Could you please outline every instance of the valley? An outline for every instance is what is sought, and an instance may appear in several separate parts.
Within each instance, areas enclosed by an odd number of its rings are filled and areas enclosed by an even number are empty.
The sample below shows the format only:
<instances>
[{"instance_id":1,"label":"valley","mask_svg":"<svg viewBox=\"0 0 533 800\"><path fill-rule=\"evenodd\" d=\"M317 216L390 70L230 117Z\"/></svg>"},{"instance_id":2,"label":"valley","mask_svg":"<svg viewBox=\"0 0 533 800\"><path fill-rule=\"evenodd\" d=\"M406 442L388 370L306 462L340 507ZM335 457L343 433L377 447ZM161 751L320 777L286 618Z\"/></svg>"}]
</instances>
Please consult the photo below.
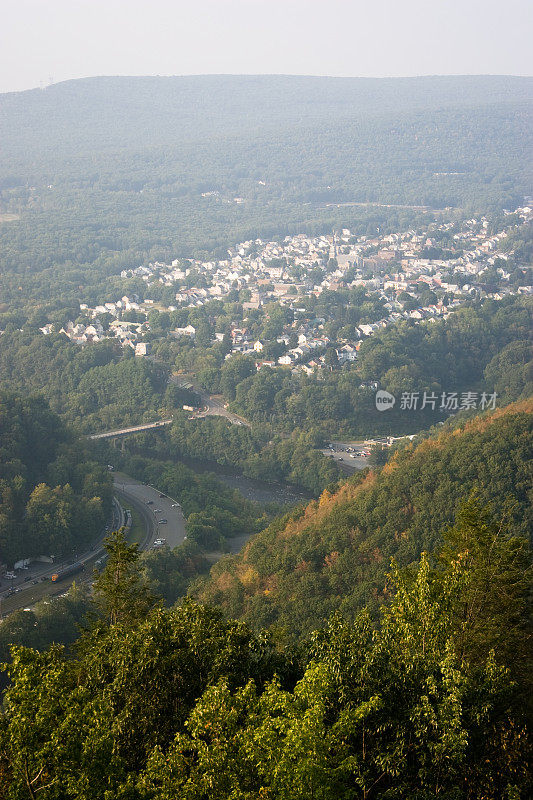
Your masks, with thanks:
<instances>
[{"instance_id":1,"label":"valley","mask_svg":"<svg viewBox=\"0 0 533 800\"><path fill-rule=\"evenodd\" d=\"M531 174L533 78L504 75L362 78L227 74L85 78L0 95L0 795L11 800L524 800L531 795L529 724L532 714L531 470L533 398L533 186ZM128 26L140 9L131 4L109 56L135 38ZM220 40L229 59L232 30L223 25L201 56L206 62ZM277 10L274 5L238 53L254 50ZM341 41L348 4L341 14L328 8L329 35ZM304 41L312 4L308 4L291 36L291 48ZM388 49L404 40L379 28L371 35ZM431 46L436 30L443 58L444 29L434 28L412 52ZM188 50L180 28L169 57ZM351 56L364 50L359 27L354 28ZM100 31L113 27L116 8L107 8ZM491 14L475 15L477 33ZM243 19L262 4L247 4Z\"/></svg>"}]
</instances>

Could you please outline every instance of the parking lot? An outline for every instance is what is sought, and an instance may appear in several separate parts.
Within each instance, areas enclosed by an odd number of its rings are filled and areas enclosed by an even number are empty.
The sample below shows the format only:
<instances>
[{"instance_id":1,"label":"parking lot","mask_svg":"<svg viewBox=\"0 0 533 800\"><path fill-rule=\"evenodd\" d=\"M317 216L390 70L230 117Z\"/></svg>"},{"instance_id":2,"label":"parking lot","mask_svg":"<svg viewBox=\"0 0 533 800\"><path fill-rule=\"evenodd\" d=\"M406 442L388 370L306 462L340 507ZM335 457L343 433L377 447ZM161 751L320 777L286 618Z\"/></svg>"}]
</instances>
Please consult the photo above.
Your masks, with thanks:
<instances>
[{"instance_id":1,"label":"parking lot","mask_svg":"<svg viewBox=\"0 0 533 800\"><path fill-rule=\"evenodd\" d=\"M327 447L322 450L323 454L332 458L345 470L351 472L363 469L368 466L368 457L370 453L363 441L349 442L338 442L332 441Z\"/></svg>"}]
</instances>

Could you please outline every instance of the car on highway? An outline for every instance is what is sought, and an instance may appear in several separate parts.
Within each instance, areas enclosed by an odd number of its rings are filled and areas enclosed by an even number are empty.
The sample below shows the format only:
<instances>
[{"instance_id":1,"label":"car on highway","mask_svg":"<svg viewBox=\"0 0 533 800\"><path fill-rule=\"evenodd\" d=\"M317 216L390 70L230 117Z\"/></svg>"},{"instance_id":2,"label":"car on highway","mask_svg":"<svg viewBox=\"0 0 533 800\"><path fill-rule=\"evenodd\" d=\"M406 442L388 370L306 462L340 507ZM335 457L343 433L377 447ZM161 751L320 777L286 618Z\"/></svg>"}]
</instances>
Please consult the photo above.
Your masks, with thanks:
<instances>
[{"instance_id":1,"label":"car on highway","mask_svg":"<svg viewBox=\"0 0 533 800\"><path fill-rule=\"evenodd\" d=\"M164 498L166 495L164 493L160 493L159 496L160 498Z\"/></svg>"},{"instance_id":2,"label":"car on highway","mask_svg":"<svg viewBox=\"0 0 533 800\"><path fill-rule=\"evenodd\" d=\"M180 504L178 503L173 503L171 507L174 508L180 507Z\"/></svg>"},{"instance_id":3,"label":"car on highway","mask_svg":"<svg viewBox=\"0 0 533 800\"><path fill-rule=\"evenodd\" d=\"M153 502L155 501L151 500L147 500L146 503L148 505L153 505Z\"/></svg>"},{"instance_id":4,"label":"car on highway","mask_svg":"<svg viewBox=\"0 0 533 800\"><path fill-rule=\"evenodd\" d=\"M160 509L154 509L154 514L162 513L162 510Z\"/></svg>"},{"instance_id":5,"label":"car on highway","mask_svg":"<svg viewBox=\"0 0 533 800\"><path fill-rule=\"evenodd\" d=\"M158 549L166 545L166 540L164 539L156 539L152 545L152 549Z\"/></svg>"},{"instance_id":6,"label":"car on highway","mask_svg":"<svg viewBox=\"0 0 533 800\"><path fill-rule=\"evenodd\" d=\"M160 519L159 522L159 524L167 524L167 519Z\"/></svg>"}]
</instances>

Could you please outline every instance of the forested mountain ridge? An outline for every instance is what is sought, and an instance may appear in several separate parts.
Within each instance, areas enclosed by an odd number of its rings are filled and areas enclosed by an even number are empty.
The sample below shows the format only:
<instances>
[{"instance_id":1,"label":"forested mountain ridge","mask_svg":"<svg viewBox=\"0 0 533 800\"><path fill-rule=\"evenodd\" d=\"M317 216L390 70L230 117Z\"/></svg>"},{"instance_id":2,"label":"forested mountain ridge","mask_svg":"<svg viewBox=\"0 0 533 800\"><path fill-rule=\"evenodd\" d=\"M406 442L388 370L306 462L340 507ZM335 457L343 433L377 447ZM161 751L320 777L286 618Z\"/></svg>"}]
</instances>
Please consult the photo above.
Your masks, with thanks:
<instances>
[{"instance_id":1,"label":"forested mountain ridge","mask_svg":"<svg viewBox=\"0 0 533 800\"><path fill-rule=\"evenodd\" d=\"M482 505L492 508L503 519L508 529L527 537L532 526L530 486L531 426L532 399L472 420L456 428L399 451L381 472L359 473L332 494L325 490L320 499L274 523L251 540L240 555L226 558L214 566L209 579L193 590L202 601L219 604L230 616L241 617L254 626L277 625L288 631L307 632L322 625L332 611L340 610L350 618L365 604L379 602L392 556L405 566L416 560L422 550L434 551L440 545L443 529L451 523L461 501L474 491Z\"/></svg>"},{"instance_id":2,"label":"forested mountain ridge","mask_svg":"<svg viewBox=\"0 0 533 800\"><path fill-rule=\"evenodd\" d=\"M148 143L192 140L201 132L213 134L212 126L216 122L218 136L248 126L276 127L279 123L312 123L336 117L356 118L361 114L379 115L393 112L504 104L533 100L533 79L526 77L500 76L432 76L413 78L335 78L306 76L222 75L163 77L98 77L65 81L42 89L0 94L0 124L7 135L5 146L18 148L21 154L28 145L47 149L55 144L59 130L64 134L63 144L85 141L89 148L144 142ZM11 123L16 119L30 122L27 128L18 131ZM66 126L62 115L68 106L69 119L78 125ZM132 117L139 123L136 130L130 126ZM94 116L95 105L100 111Z\"/></svg>"}]
</instances>

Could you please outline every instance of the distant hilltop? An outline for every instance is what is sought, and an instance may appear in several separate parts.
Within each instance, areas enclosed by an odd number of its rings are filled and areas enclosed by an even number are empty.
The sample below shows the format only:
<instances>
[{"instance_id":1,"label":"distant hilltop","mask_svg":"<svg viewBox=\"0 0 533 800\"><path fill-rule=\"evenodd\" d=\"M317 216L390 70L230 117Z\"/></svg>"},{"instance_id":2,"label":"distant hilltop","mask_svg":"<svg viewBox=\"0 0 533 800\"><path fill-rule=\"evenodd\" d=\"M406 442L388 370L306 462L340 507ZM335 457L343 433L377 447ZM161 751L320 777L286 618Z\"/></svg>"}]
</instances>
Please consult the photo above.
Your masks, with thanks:
<instances>
[{"instance_id":1,"label":"distant hilltop","mask_svg":"<svg viewBox=\"0 0 533 800\"><path fill-rule=\"evenodd\" d=\"M309 95L317 105L334 102L362 103L380 101L389 101L395 105L406 102L413 106L438 95L441 102L466 103L473 101L494 101L515 99L533 99L533 76L483 75L443 75L389 78L282 75L249 75L207 74L202 75L168 76L98 76L74 79L53 83L45 87L16 92L0 93L0 98L26 96L42 92L50 93L65 92L88 93L119 89L134 93L156 88L167 95L207 95L211 101L217 99L212 96L213 92L230 90L246 97L250 93L258 93L262 99L294 91L300 93L303 101Z\"/></svg>"},{"instance_id":2,"label":"distant hilltop","mask_svg":"<svg viewBox=\"0 0 533 800\"><path fill-rule=\"evenodd\" d=\"M108 127L108 134L125 141L132 137L131 126L162 135L178 125L180 138L203 132L223 134L245 127L268 129L276 125L296 124L350 120L369 115L483 106L533 101L533 78L506 76L434 76L407 78L349 78L269 75L204 75L165 77L97 77L65 81L45 88L13 93L0 94L0 132L4 141L20 134L19 120L39 127L41 135L53 134L61 117L66 114L71 122L101 136Z\"/></svg>"}]
</instances>

